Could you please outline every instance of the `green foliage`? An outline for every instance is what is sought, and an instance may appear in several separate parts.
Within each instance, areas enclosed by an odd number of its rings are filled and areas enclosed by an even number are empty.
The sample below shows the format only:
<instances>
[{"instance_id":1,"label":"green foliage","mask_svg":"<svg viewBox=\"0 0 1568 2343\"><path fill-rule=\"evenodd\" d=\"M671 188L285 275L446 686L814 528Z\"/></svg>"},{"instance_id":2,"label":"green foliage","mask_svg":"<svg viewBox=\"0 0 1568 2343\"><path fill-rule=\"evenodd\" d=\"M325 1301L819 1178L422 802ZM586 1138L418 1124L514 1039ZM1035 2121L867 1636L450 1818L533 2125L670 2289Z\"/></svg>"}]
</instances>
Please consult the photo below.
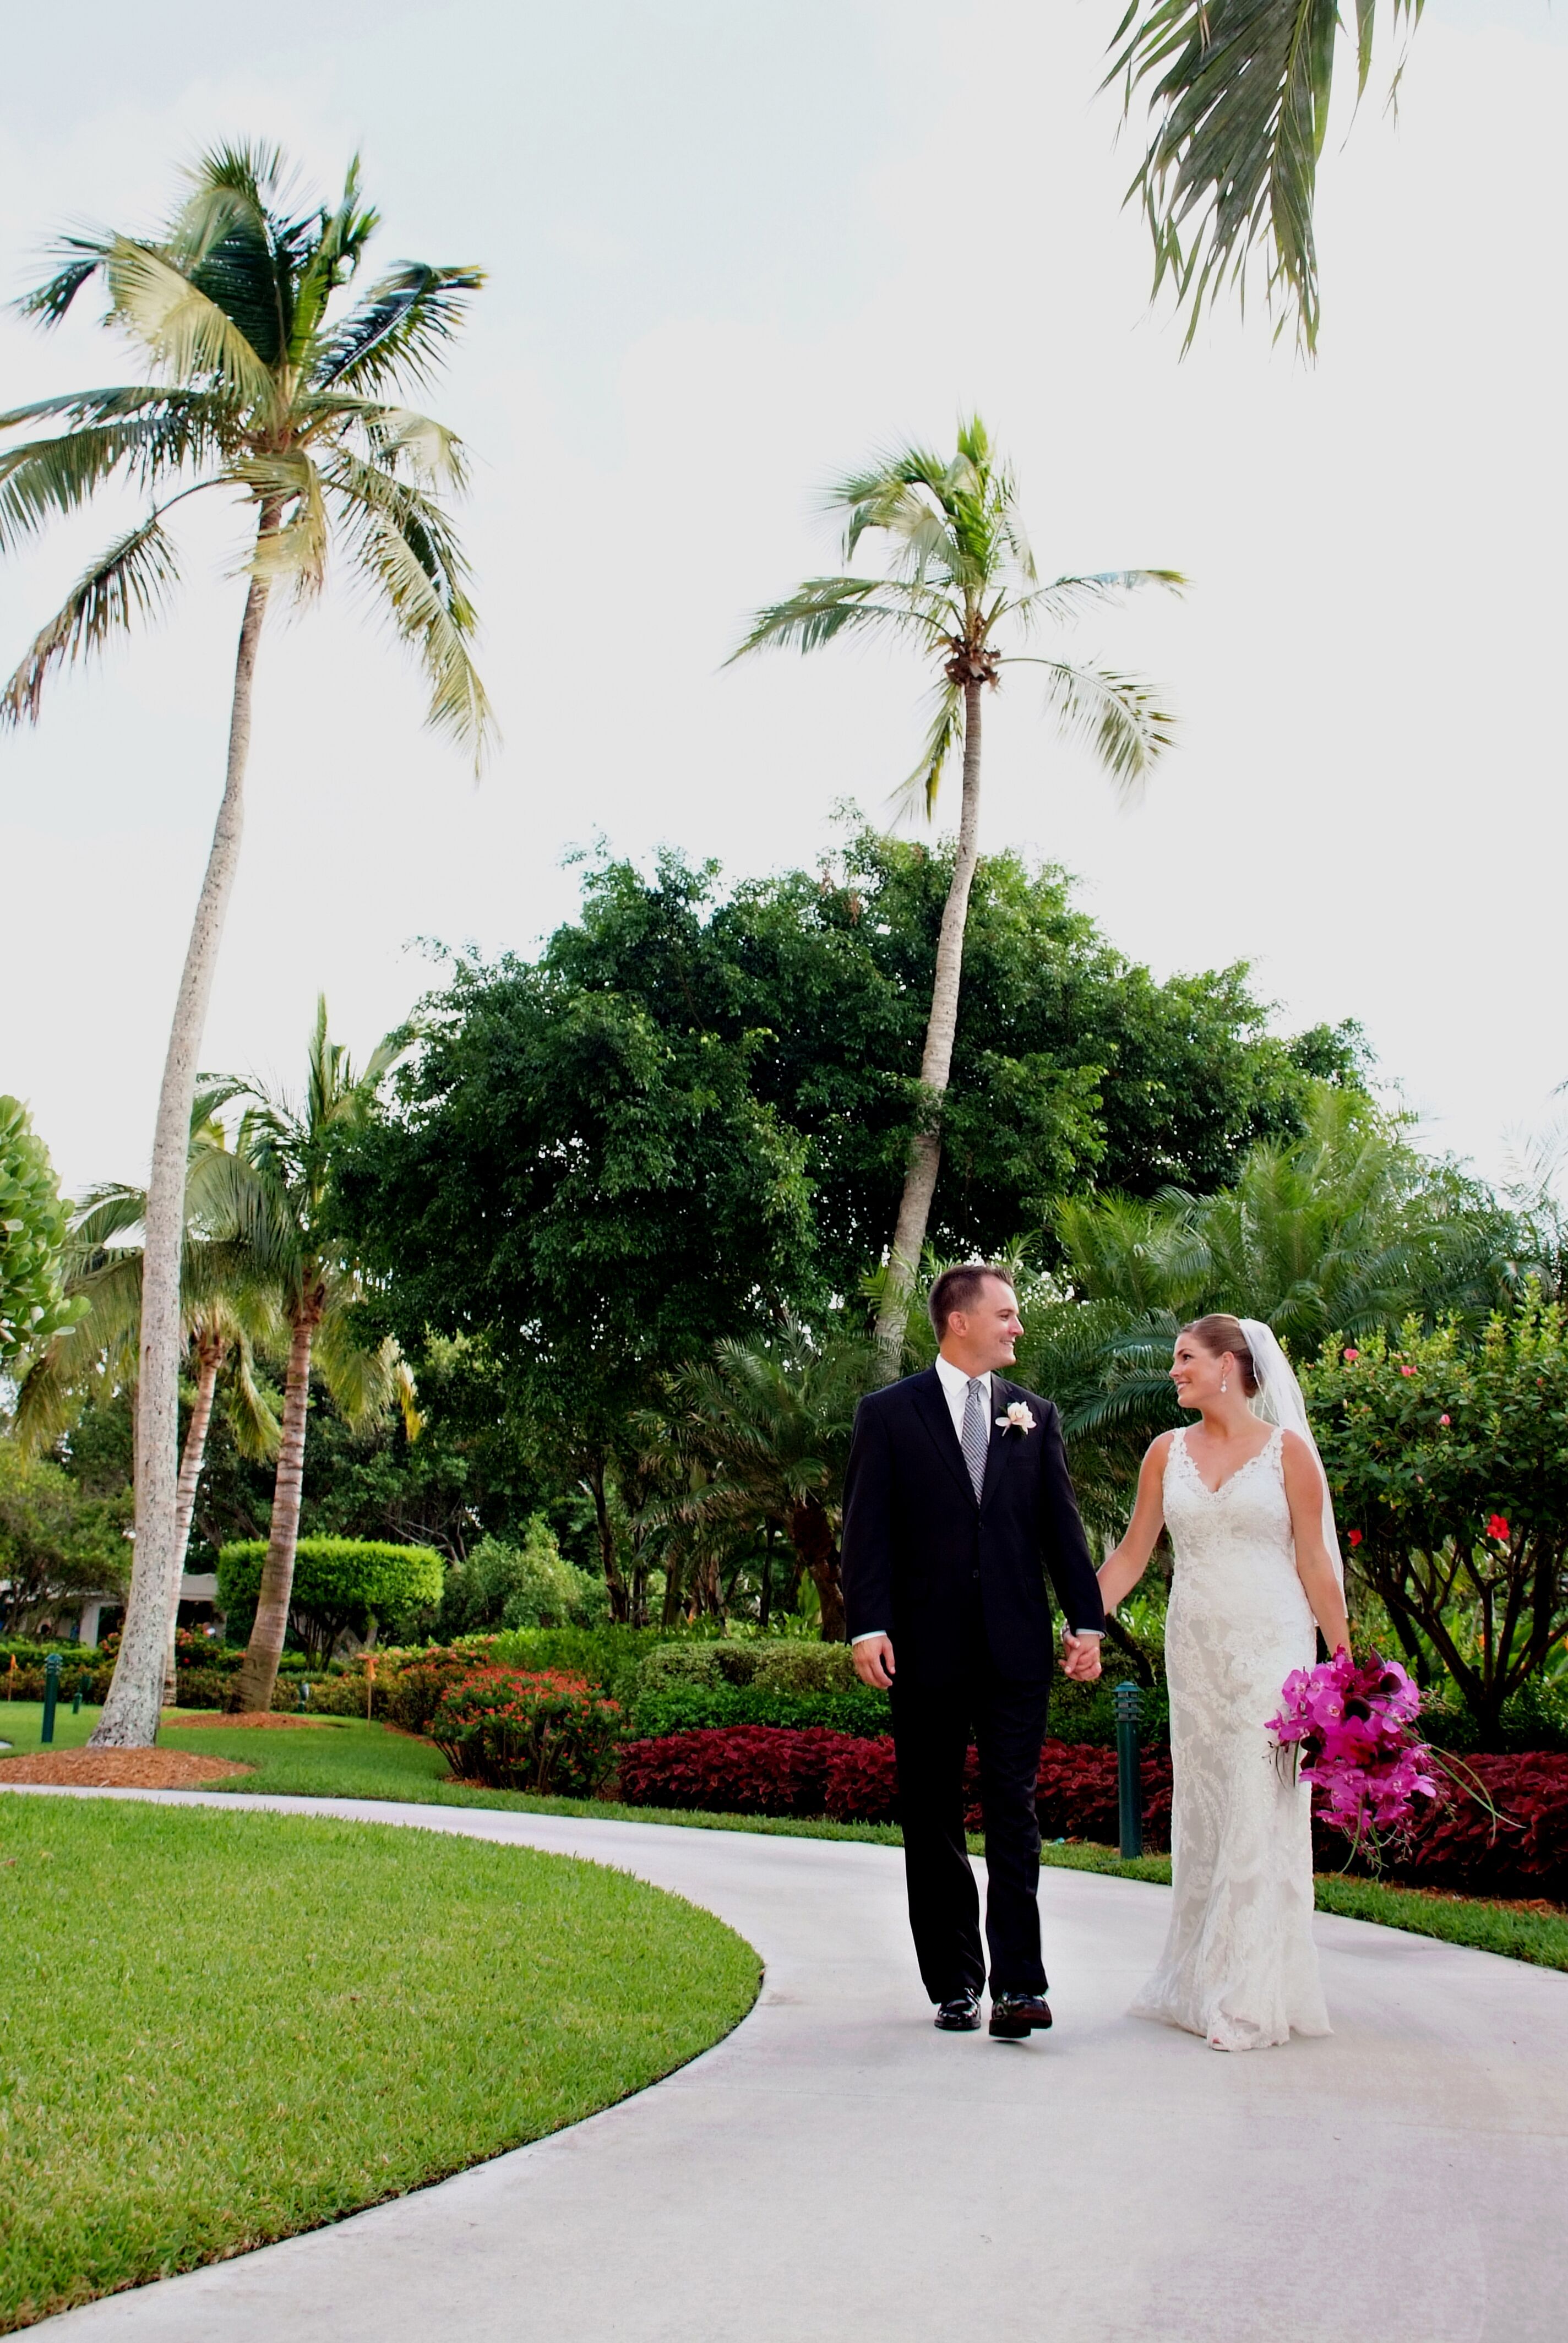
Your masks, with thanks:
<instances>
[{"instance_id":1,"label":"green foliage","mask_svg":"<svg viewBox=\"0 0 1568 2343\"><path fill-rule=\"evenodd\" d=\"M480 1841L317 1817L0 1797L7 1925L0 1934L0 1999L6 2019L7 2120L0 2137L0 2197L7 2213L0 2322L6 2329L100 2295L321 2225L573 2123L683 2064L735 2025L756 1998L758 1956L711 1915L610 1868ZM364 1749L367 1727L190 1736L190 1744L283 1742ZM440 1767L438 1756L377 1731L375 1738Z\"/></svg>"},{"instance_id":2,"label":"green foliage","mask_svg":"<svg viewBox=\"0 0 1568 2343\"><path fill-rule=\"evenodd\" d=\"M323 1659L346 1628L366 1634L373 1624L399 1629L432 1614L442 1596L445 1574L440 1555L427 1547L334 1538L301 1538L297 1548L290 1617L307 1651ZM225 1610L254 1610L268 1545L258 1538L226 1544L218 1558L219 1599Z\"/></svg>"},{"instance_id":3,"label":"green foliage","mask_svg":"<svg viewBox=\"0 0 1568 2343\"><path fill-rule=\"evenodd\" d=\"M1122 79L1129 115L1137 91L1146 89L1154 119L1151 142L1133 186L1153 236L1156 292L1168 275L1189 313L1189 345L1204 310L1229 287L1244 291L1255 256L1261 258L1266 299L1277 312L1276 335L1292 317L1300 344L1315 350L1320 308L1313 217L1317 167L1325 137L1341 35L1355 45L1358 96L1366 91L1378 0L1356 0L1353 30L1338 0L1131 0L1115 34L1111 79ZM1386 19L1413 26L1423 0L1384 0Z\"/></svg>"},{"instance_id":4,"label":"green foliage","mask_svg":"<svg viewBox=\"0 0 1568 2343\"><path fill-rule=\"evenodd\" d=\"M1352 1568L1378 1598L1418 1670L1431 1680L1434 1656L1456 1684L1486 1746L1497 1745L1505 1703L1542 1668L1568 1629L1568 1309L1534 1299L1490 1320L1479 1344L1466 1342L1452 1321L1428 1331L1412 1318L1395 1337L1378 1333L1328 1345L1302 1379Z\"/></svg>"},{"instance_id":5,"label":"green foliage","mask_svg":"<svg viewBox=\"0 0 1568 2343\"><path fill-rule=\"evenodd\" d=\"M128 1491L113 1497L87 1496L59 1465L32 1453L15 1436L0 1435L0 1623L12 1633L41 1622L84 1593L122 1593L129 1577L130 1546L124 1534L131 1518Z\"/></svg>"},{"instance_id":6,"label":"green foliage","mask_svg":"<svg viewBox=\"0 0 1568 2343\"><path fill-rule=\"evenodd\" d=\"M559 1670L533 1673L484 1665L450 1683L436 1709L427 1730L458 1778L543 1795L589 1795L609 1770L621 1722L618 1705L594 1690L584 1678Z\"/></svg>"},{"instance_id":7,"label":"green foliage","mask_svg":"<svg viewBox=\"0 0 1568 2343\"><path fill-rule=\"evenodd\" d=\"M29 1114L19 1100L0 1093L0 1370L26 1352L37 1352L56 1333L82 1314L84 1304L65 1295L63 1251L68 1233L69 1219L46 1149L34 1131Z\"/></svg>"},{"instance_id":8,"label":"green foliage","mask_svg":"<svg viewBox=\"0 0 1568 2343\"><path fill-rule=\"evenodd\" d=\"M479 1540L462 1562L448 1568L437 1631L447 1638L494 1627L521 1628L592 1624L605 1616L606 1592L603 1581L563 1560L555 1534L543 1514L536 1514L524 1524L520 1544L488 1536Z\"/></svg>"}]
</instances>

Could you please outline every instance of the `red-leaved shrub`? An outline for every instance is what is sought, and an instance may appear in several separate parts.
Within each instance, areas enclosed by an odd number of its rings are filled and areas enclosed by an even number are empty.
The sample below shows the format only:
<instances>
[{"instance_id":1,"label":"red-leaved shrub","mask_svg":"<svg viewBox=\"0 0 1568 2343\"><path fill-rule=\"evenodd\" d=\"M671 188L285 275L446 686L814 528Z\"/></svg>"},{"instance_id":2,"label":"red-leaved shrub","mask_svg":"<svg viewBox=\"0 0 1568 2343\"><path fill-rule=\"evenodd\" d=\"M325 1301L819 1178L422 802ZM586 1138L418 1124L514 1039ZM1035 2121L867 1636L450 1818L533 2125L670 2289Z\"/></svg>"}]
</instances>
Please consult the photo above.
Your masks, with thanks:
<instances>
[{"instance_id":1,"label":"red-leaved shrub","mask_svg":"<svg viewBox=\"0 0 1568 2343\"><path fill-rule=\"evenodd\" d=\"M627 1803L710 1811L785 1816L820 1815L825 1810L826 1776L829 1760L845 1746L875 1747L824 1727L744 1727L698 1729L622 1745L618 1759L620 1795Z\"/></svg>"},{"instance_id":2,"label":"red-leaved shrub","mask_svg":"<svg viewBox=\"0 0 1568 2343\"><path fill-rule=\"evenodd\" d=\"M1416 1799L1412 1828L1385 1855L1387 1875L1416 1885L1462 1892L1568 1900L1568 1753L1534 1753L1519 1755L1473 1755L1455 1762L1463 1783L1465 1769L1477 1779L1498 1815L1495 1823L1483 1800L1444 1779L1437 1800ZM1320 1825L1316 1834L1321 1867L1336 1869L1345 1862L1343 1836Z\"/></svg>"}]
</instances>

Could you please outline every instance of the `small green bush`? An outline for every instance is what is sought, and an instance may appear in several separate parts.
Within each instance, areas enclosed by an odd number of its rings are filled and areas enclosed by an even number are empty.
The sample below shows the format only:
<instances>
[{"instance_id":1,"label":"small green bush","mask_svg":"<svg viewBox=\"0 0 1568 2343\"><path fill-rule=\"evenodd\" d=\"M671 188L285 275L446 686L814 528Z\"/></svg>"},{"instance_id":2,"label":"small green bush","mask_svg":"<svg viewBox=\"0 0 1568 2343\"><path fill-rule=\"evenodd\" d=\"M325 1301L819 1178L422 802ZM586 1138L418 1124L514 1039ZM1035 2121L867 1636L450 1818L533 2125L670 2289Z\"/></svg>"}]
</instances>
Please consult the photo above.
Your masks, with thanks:
<instances>
[{"instance_id":1,"label":"small green bush","mask_svg":"<svg viewBox=\"0 0 1568 2343\"><path fill-rule=\"evenodd\" d=\"M605 1617L608 1596L602 1579L565 1561L545 1515L536 1514L527 1523L520 1545L489 1535L481 1540L463 1562L448 1567L437 1624L446 1638L501 1626L516 1629L594 1624Z\"/></svg>"}]
</instances>

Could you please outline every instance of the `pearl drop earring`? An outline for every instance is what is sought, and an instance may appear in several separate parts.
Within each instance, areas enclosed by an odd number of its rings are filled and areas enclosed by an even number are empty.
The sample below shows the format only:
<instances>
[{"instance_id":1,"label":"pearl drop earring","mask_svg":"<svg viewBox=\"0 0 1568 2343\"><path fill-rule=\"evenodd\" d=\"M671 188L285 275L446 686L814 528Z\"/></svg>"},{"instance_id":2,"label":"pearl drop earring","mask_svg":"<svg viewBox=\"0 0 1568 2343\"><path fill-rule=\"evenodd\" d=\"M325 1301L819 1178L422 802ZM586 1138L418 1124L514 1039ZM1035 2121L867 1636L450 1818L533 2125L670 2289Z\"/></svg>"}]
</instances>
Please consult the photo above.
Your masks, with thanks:
<instances>
[{"instance_id":1,"label":"pearl drop earring","mask_svg":"<svg viewBox=\"0 0 1568 2343\"><path fill-rule=\"evenodd\" d=\"M1228 1391L1228 1375L1222 1373L1221 1386L1221 1394Z\"/></svg>"}]
</instances>

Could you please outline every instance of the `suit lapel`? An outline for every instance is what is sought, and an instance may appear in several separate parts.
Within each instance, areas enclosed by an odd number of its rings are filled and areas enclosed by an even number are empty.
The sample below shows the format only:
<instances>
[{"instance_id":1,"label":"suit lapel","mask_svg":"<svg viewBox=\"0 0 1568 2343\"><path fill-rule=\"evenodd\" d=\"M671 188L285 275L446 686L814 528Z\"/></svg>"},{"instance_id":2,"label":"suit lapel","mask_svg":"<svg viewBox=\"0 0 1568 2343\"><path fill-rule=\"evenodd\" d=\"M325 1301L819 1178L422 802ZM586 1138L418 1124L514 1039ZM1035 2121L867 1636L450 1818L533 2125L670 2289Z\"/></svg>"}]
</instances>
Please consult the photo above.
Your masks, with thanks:
<instances>
[{"instance_id":1,"label":"suit lapel","mask_svg":"<svg viewBox=\"0 0 1568 2343\"><path fill-rule=\"evenodd\" d=\"M1010 1452L1023 1445L1023 1435L1007 1429L998 1419L1005 1417L1006 1409L1019 1395L1018 1390L993 1373L991 1380L991 1421L981 1502L982 1513L1010 1464Z\"/></svg>"},{"instance_id":2,"label":"suit lapel","mask_svg":"<svg viewBox=\"0 0 1568 2343\"><path fill-rule=\"evenodd\" d=\"M912 1379L910 1396L921 1421L950 1470L967 1502L974 1503L974 1493L968 1469L939 1376L933 1367ZM990 1469L990 1453L988 1448L988 1482Z\"/></svg>"}]
</instances>

